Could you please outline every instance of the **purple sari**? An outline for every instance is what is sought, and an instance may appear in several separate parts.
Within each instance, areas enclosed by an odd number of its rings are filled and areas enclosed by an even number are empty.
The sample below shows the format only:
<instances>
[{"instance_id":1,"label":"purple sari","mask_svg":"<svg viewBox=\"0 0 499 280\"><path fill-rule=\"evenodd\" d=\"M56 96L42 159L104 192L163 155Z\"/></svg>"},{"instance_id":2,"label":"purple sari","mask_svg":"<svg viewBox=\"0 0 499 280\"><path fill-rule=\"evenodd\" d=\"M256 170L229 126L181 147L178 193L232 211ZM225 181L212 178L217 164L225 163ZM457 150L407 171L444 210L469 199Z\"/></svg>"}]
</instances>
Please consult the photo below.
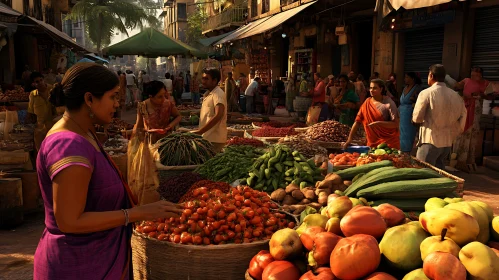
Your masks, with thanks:
<instances>
[{"instance_id":1,"label":"purple sari","mask_svg":"<svg viewBox=\"0 0 499 280\"><path fill-rule=\"evenodd\" d=\"M59 172L68 167L74 165L84 166L92 170L92 175L89 185L84 212L98 212L118 210L131 207L121 178L107 157L82 136L73 132L65 131L52 134L43 141L37 159L37 172L45 209L45 223L46 227L39 242L34 258L34 280L51 279L132 279L132 266L129 262L131 225L127 227L123 226L103 231L86 234L65 234L58 229L53 210L53 197L52 180Z\"/></svg>"}]
</instances>

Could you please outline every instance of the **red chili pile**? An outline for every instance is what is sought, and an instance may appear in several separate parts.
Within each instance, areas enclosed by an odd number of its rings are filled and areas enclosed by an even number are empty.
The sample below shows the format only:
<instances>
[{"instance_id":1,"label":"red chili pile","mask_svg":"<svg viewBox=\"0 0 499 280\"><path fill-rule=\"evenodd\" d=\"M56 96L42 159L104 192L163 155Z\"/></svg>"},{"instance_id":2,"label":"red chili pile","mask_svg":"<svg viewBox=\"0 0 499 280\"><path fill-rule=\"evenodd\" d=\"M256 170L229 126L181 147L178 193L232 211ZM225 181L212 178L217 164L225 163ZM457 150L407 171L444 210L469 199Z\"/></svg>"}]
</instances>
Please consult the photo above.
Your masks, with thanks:
<instances>
[{"instance_id":1,"label":"red chili pile","mask_svg":"<svg viewBox=\"0 0 499 280\"><path fill-rule=\"evenodd\" d=\"M265 145L262 141L255 139L246 138L238 137L232 137L234 138L230 138L227 142L227 146L243 145L247 145L255 147L264 147Z\"/></svg>"},{"instance_id":2,"label":"red chili pile","mask_svg":"<svg viewBox=\"0 0 499 280\"><path fill-rule=\"evenodd\" d=\"M298 134L294 129L293 127L289 128L279 128L267 127L263 127L254 131L253 130L252 136L259 137L282 137L290 135L294 135Z\"/></svg>"},{"instance_id":3,"label":"red chili pile","mask_svg":"<svg viewBox=\"0 0 499 280\"><path fill-rule=\"evenodd\" d=\"M282 228L295 228L295 222L288 219L286 215L281 213L270 210L279 208L277 204L273 203L265 192L259 192L248 187L239 186L232 189L228 192L217 190L210 191L204 187L193 190L194 199L185 203L183 213L179 218L159 219L155 221L145 221L136 227L136 231L159 240L183 244L206 245L213 245L233 243L250 243L256 241L270 239L273 233Z\"/></svg>"},{"instance_id":4,"label":"red chili pile","mask_svg":"<svg viewBox=\"0 0 499 280\"><path fill-rule=\"evenodd\" d=\"M205 178L199 174L191 172L186 172L179 175L168 178L168 180L163 180L158 187L157 190L161 197L166 200L175 203L179 202L180 198L186 194L191 189L192 185L199 181Z\"/></svg>"},{"instance_id":5,"label":"red chili pile","mask_svg":"<svg viewBox=\"0 0 499 280\"><path fill-rule=\"evenodd\" d=\"M216 182L209 180L202 180L192 184L192 185L186 193L180 198L179 202L183 203L193 199L195 199L195 190L202 187L207 189L209 191L215 190L219 190L225 193L229 192L229 191L232 187L228 183L224 182Z\"/></svg>"},{"instance_id":6,"label":"red chili pile","mask_svg":"<svg viewBox=\"0 0 499 280\"><path fill-rule=\"evenodd\" d=\"M300 123L282 122L274 121L271 121L267 122L255 122L254 124L259 127L264 127L283 128L293 128L297 127L302 128L302 127L306 127L308 126L304 123Z\"/></svg>"}]
</instances>

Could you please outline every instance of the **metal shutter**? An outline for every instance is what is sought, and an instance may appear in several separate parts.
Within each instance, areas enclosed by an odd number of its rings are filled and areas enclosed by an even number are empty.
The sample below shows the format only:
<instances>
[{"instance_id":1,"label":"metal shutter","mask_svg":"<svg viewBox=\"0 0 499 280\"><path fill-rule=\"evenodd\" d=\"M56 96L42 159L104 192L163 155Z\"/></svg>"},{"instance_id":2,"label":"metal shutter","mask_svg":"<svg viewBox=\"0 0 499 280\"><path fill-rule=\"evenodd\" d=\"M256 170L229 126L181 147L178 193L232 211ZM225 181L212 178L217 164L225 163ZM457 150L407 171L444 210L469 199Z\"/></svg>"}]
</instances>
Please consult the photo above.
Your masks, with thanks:
<instances>
[{"instance_id":1,"label":"metal shutter","mask_svg":"<svg viewBox=\"0 0 499 280\"><path fill-rule=\"evenodd\" d=\"M439 27L405 32L405 44L404 69L405 73L410 72L414 72L419 73L423 83L423 86L427 85L428 68L434 64L442 63L444 35L444 26Z\"/></svg>"},{"instance_id":2,"label":"metal shutter","mask_svg":"<svg viewBox=\"0 0 499 280\"><path fill-rule=\"evenodd\" d=\"M478 66L484 68L484 78L493 81L499 81L499 31L498 33L499 25L499 6L482 8L476 10L475 19L475 30L472 55L472 66Z\"/></svg>"}]
</instances>

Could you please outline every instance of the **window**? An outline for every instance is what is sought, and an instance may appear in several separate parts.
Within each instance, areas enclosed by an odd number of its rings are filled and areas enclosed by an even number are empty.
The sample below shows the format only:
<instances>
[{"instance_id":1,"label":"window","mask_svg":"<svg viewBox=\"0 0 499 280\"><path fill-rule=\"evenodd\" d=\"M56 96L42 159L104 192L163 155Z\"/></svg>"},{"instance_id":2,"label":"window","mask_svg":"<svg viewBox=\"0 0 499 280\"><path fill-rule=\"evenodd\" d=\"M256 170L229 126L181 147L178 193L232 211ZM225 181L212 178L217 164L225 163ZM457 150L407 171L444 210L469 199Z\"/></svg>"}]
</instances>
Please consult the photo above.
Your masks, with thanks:
<instances>
[{"instance_id":1,"label":"window","mask_svg":"<svg viewBox=\"0 0 499 280\"><path fill-rule=\"evenodd\" d=\"M256 17L258 14L258 10L257 1L259 0L251 0L251 18Z\"/></svg>"},{"instance_id":2,"label":"window","mask_svg":"<svg viewBox=\"0 0 499 280\"><path fill-rule=\"evenodd\" d=\"M79 21L75 21L73 24L74 28L78 28L79 26Z\"/></svg>"},{"instance_id":3,"label":"window","mask_svg":"<svg viewBox=\"0 0 499 280\"><path fill-rule=\"evenodd\" d=\"M186 3L178 3L177 6L177 20L182 19L187 19L187 7Z\"/></svg>"}]
</instances>

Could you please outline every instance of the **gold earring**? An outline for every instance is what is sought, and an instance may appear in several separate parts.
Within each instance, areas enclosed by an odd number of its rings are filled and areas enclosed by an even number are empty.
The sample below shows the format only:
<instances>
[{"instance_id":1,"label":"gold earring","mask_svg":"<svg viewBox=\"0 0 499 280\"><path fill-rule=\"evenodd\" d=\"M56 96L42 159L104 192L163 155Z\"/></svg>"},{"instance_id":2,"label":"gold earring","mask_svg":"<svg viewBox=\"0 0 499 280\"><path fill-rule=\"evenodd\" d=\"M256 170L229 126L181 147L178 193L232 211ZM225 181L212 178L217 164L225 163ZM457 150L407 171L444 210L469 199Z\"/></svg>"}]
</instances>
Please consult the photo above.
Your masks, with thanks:
<instances>
[{"instance_id":1,"label":"gold earring","mask_svg":"<svg viewBox=\"0 0 499 280\"><path fill-rule=\"evenodd\" d=\"M92 118L94 118L94 114L90 106L89 109L89 114L90 118L94 119Z\"/></svg>"}]
</instances>

